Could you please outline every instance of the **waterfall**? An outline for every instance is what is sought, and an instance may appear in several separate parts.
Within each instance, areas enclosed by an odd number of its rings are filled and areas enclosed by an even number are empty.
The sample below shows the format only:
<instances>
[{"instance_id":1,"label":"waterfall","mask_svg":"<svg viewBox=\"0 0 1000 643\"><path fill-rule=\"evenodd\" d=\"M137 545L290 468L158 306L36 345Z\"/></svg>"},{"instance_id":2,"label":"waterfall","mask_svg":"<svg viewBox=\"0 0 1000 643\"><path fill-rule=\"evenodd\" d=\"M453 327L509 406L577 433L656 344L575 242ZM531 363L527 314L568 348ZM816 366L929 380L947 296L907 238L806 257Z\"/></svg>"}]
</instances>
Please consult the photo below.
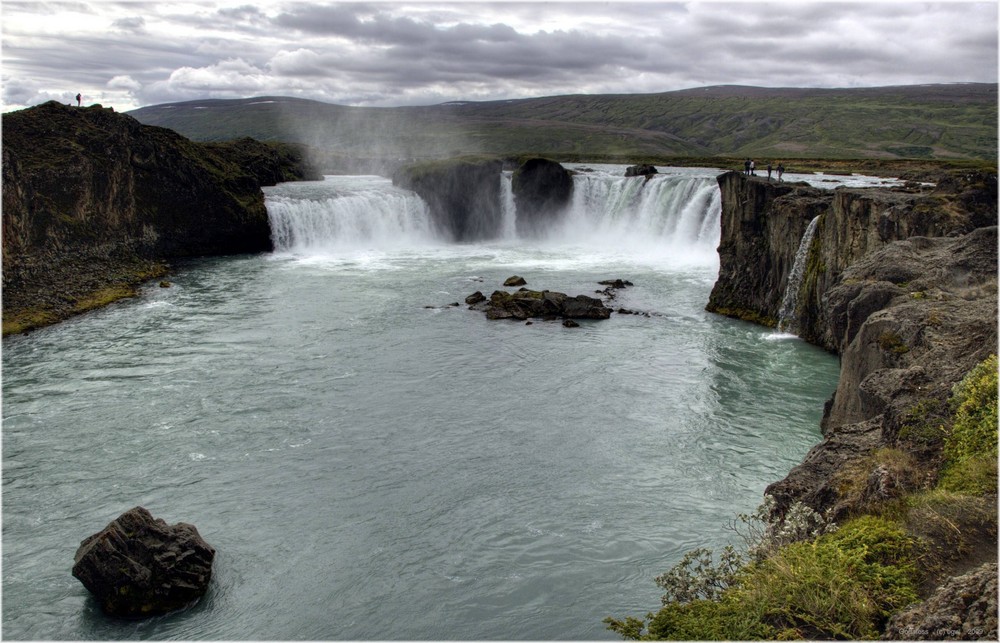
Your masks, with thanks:
<instances>
[{"instance_id":1,"label":"waterfall","mask_svg":"<svg viewBox=\"0 0 1000 643\"><path fill-rule=\"evenodd\" d=\"M718 259L716 251L720 237L721 193L713 176L655 174L651 179L582 173L574 176L573 198L563 225L553 233L569 238L590 238L605 244L619 243L627 246L653 248L697 261Z\"/></svg>"},{"instance_id":2,"label":"waterfall","mask_svg":"<svg viewBox=\"0 0 1000 643\"><path fill-rule=\"evenodd\" d=\"M788 277L784 294L778 314L778 330L782 332L794 333L796 322L795 314L798 301L799 290L801 289L803 276L807 259L814 235L821 215L817 215L810 221L803 235L795 255L793 265Z\"/></svg>"},{"instance_id":3,"label":"waterfall","mask_svg":"<svg viewBox=\"0 0 1000 643\"><path fill-rule=\"evenodd\" d=\"M267 208L275 251L315 254L331 250L395 247L429 243L436 240L437 236L426 204L415 193L393 187L390 180L379 177L330 177L322 182L289 183L265 189Z\"/></svg>"},{"instance_id":4,"label":"waterfall","mask_svg":"<svg viewBox=\"0 0 1000 643\"><path fill-rule=\"evenodd\" d=\"M512 192L512 172L500 172L498 184L501 221L486 240L571 247L586 253L590 247L687 263L707 264L718 261L716 250L720 234L721 194L712 171L664 173L647 180L634 177L624 178L624 167L603 168L575 174L572 200L542 238L521 241L516 232L516 207ZM389 179L373 176L327 176L323 181L285 183L264 189L275 251L303 255L321 255L356 250L365 251L448 243L451 235L439 229L426 204L416 193L394 186Z\"/></svg>"},{"instance_id":5,"label":"waterfall","mask_svg":"<svg viewBox=\"0 0 1000 643\"><path fill-rule=\"evenodd\" d=\"M509 240L516 238L516 207L513 195L512 180L513 173L509 171L503 171L500 176L500 197L502 217L501 230L501 235L503 239Z\"/></svg>"}]
</instances>

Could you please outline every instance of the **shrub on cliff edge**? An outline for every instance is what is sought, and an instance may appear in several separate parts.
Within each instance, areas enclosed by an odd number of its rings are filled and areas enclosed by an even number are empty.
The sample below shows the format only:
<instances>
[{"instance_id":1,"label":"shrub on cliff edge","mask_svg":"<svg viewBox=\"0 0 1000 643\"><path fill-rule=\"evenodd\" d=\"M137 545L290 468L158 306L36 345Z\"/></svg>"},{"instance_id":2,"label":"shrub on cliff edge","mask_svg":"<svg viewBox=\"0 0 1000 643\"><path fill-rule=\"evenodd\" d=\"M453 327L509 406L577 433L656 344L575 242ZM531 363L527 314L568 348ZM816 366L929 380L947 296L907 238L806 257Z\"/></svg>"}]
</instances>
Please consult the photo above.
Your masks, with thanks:
<instances>
[{"instance_id":1,"label":"shrub on cliff edge","mask_svg":"<svg viewBox=\"0 0 1000 643\"><path fill-rule=\"evenodd\" d=\"M722 592L706 594L711 599L688 594L689 601L667 600L658 613L647 615L645 621L632 617L622 620L605 618L610 629L627 639L716 640L830 638L876 638L890 614L916 600L918 544L897 522L874 516L863 516L848 522L835 532L783 546L737 571L725 570L728 585ZM662 586L668 574L657 580ZM668 592L671 597L684 593Z\"/></svg>"},{"instance_id":2,"label":"shrub on cliff edge","mask_svg":"<svg viewBox=\"0 0 1000 643\"><path fill-rule=\"evenodd\" d=\"M996 355L992 355L975 367L954 387L951 403L954 414L952 426L945 436L944 449L946 464L941 476L940 487L945 490L976 495L995 493L997 489L998 363Z\"/></svg>"}]
</instances>

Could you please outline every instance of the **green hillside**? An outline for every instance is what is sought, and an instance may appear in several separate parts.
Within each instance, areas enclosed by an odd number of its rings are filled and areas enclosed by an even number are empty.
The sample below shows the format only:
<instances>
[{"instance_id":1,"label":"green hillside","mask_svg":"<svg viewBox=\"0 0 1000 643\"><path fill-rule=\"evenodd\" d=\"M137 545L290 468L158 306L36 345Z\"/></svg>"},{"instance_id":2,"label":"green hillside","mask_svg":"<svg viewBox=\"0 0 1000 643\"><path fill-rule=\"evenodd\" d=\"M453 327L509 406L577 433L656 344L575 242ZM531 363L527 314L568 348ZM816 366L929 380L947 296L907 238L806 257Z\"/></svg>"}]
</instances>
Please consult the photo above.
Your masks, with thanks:
<instances>
[{"instance_id":1,"label":"green hillside","mask_svg":"<svg viewBox=\"0 0 1000 643\"><path fill-rule=\"evenodd\" d=\"M422 158L475 154L515 155L541 154L559 158L629 158L695 156L887 159L995 160L997 156L997 84L958 84L849 89L809 89L718 86L656 94L559 96L505 101L448 103L423 107L379 108L348 107L286 97L194 101L146 107L129 113L143 123L169 127L195 140L212 141L243 137L306 143L329 157L376 159Z\"/></svg>"}]
</instances>

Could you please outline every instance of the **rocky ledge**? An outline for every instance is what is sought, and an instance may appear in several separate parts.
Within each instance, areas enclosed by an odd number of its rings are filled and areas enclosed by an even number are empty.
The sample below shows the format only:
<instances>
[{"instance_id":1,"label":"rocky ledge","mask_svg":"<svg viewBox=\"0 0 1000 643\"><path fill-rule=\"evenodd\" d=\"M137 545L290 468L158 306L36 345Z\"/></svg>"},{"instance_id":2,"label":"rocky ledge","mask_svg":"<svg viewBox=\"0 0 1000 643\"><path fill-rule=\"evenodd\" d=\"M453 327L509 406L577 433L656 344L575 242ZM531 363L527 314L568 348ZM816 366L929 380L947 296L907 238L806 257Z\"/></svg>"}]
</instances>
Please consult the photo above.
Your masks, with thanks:
<instances>
[{"instance_id":1,"label":"rocky ledge","mask_svg":"<svg viewBox=\"0 0 1000 643\"><path fill-rule=\"evenodd\" d=\"M51 102L31 108L3 114L3 333L19 332L54 322L133 293L140 282L164 274L167 262L175 258L267 251L271 249L270 230L261 186L283 181L320 178L309 166L300 148L245 139L229 143L197 144L168 129L143 125L131 117L100 106L77 108Z\"/></svg>"}]
</instances>

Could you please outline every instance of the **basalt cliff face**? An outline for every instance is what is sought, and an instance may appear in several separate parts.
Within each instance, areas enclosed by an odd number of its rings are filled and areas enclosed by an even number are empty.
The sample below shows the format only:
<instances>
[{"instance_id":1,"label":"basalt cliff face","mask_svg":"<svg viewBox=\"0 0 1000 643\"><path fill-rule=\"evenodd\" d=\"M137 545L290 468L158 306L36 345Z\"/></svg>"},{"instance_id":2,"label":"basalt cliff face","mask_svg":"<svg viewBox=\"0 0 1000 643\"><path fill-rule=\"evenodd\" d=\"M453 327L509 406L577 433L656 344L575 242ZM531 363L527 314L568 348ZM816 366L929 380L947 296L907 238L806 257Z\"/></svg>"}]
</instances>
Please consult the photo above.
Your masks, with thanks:
<instances>
[{"instance_id":1,"label":"basalt cliff face","mask_svg":"<svg viewBox=\"0 0 1000 643\"><path fill-rule=\"evenodd\" d=\"M222 144L196 144L167 129L142 125L135 119L98 106L75 108L53 102L3 115L3 313L5 334L50 323L130 293L138 282L164 272L164 262L174 258L267 251L271 248L270 232L261 187L281 181L316 178L296 148L264 144L248 139Z\"/></svg>"},{"instance_id":2,"label":"basalt cliff face","mask_svg":"<svg viewBox=\"0 0 1000 643\"><path fill-rule=\"evenodd\" d=\"M944 177L933 187L910 184L901 189L869 188L820 191L801 184L776 184L733 172L719 177L723 203L720 274L707 309L767 325L775 324L793 263L806 227L817 216L814 236L809 244L793 321L800 336L841 356L841 372L836 392L826 406L822 422L823 438L787 476L769 486L766 493L775 497L779 514L798 501L841 520L901 501L906 493L933 488L942 468L942 445L938 428L944 420L953 388L971 369L997 351L997 197L995 173L972 172ZM922 533L928 526L915 519L910 527L935 549L936 566L925 575L925 596L946 579L979 568L996 577L996 498L967 499L974 511L959 510L948 522L961 542L941 533ZM985 600L969 622L988 616L996 635L996 601ZM949 629L924 627L921 631L963 631L964 621ZM955 600L937 597L927 605L944 604ZM919 616L933 623L934 614Z\"/></svg>"},{"instance_id":3,"label":"basalt cliff face","mask_svg":"<svg viewBox=\"0 0 1000 643\"><path fill-rule=\"evenodd\" d=\"M777 183L731 171L718 178L723 204L719 278L712 292L707 310L775 327L799 244L810 221L819 216L798 291L798 307L790 314L800 337L832 351L842 351L842 338L833 331L823 300L828 291L839 282L845 269L864 256L891 243L916 236L938 237L964 234L976 228L997 224L996 176L980 172L942 178L936 188L911 182L901 189L870 188L822 190L803 184Z\"/></svg>"},{"instance_id":4,"label":"basalt cliff face","mask_svg":"<svg viewBox=\"0 0 1000 643\"><path fill-rule=\"evenodd\" d=\"M473 241L494 238L500 235L502 227L502 207L499 182L502 168L502 161L495 159L475 160L456 159L447 161L431 161L403 166L392 175L393 184L414 191L427 203L432 217L439 230L456 241Z\"/></svg>"}]
</instances>

